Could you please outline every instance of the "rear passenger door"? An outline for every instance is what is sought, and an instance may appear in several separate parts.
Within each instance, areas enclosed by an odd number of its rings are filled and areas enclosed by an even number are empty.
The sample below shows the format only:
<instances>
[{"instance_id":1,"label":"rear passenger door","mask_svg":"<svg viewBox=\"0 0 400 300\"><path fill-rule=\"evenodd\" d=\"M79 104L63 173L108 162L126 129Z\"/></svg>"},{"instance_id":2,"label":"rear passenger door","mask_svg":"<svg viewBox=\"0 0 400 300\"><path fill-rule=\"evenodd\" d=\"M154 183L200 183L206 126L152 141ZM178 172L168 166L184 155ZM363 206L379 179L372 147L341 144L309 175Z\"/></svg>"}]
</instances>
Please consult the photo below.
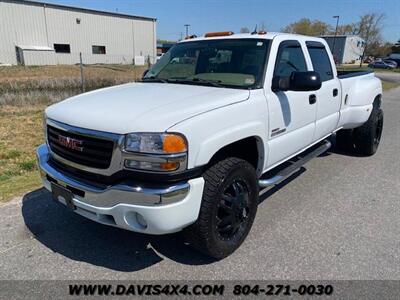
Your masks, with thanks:
<instances>
[{"instance_id":1,"label":"rear passenger door","mask_svg":"<svg viewBox=\"0 0 400 300\"><path fill-rule=\"evenodd\" d=\"M323 43L312 41L307 41L306 44L312 65L314 71L318 72L321 78L322 84L321 88L317 91L315 93L317 100L317 110L315 134L312 140L316 141L333 132L337 127L339 119L339 113L341 104L340 85L339 79L337 77L333 72L332 64L333 60L328 54L327 50Z\"/></svg>"}]
</instances>

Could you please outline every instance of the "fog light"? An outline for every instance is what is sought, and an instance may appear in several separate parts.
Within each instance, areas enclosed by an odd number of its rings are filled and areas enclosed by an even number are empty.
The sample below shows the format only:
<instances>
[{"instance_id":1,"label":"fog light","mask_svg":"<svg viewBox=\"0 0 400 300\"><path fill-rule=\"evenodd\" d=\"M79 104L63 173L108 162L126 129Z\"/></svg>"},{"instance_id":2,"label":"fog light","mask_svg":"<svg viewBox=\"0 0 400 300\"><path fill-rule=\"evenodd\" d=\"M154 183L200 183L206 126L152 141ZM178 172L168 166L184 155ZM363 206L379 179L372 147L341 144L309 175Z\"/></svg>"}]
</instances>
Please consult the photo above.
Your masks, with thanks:
<instances>
[{"instance_id":1,"label":"fog light","mask_svg":"<svg viewBox=\"0 0 400 300\"><path fill-rule=\"evenodd\" d=\"M127 159L126 161L125 159L125 167L132 169L137 169L153 171L174 171L178 169L181 163L177 162L156 162L140 161Z\"/></svg>"},{"instance_id":2,"label":"fog light","mask_svg":"<svg viewBox=\"0 0 400 300\"><path fill-rule=\"evenodd\" d=\"M147 228L147 223L143 216L141 214L137 213L136 212L136 217L138 224L144 228L144 229Z\"/></svg>"}]
</instances>

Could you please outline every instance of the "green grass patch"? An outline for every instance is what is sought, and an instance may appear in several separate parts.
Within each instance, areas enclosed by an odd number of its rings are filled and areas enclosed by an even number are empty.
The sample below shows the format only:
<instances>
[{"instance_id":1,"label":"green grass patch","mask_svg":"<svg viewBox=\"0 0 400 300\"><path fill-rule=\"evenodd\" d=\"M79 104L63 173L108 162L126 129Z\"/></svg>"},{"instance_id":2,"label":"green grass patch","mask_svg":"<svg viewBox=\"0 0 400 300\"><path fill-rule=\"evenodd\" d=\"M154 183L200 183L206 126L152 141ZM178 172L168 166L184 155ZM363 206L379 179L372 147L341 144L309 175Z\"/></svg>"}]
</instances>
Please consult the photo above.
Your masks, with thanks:
<instances>
[{"instance_id":1,"label":"green grass patch","mask_svg":"<svg viewBox=\"0 0 400 300\"><path fill-rule=\"evenodd\" d=\"M16 176L12 176L7 179L0 181L0 203L5 202L11 199L16 196L20 196L28 192L38 188L41 186L41 182L40 177L37 172L30 172L20 175Z\"/></svg>"},{"instance_id":2,"label":"green grass patch","mask_svg":"<svg viewBox=\"0 0 400 300\"><path fill-rule=\"evenodd\" d=\"M19 168L24 171L31 171L35 169L36 165L36 160L28 160L30 161L25 161L18 164Z\"/></svg>"},{"instance_id":3,"label":"green grass patch","mask_svg":"<svg viewBox=\"0 0 400 300\"><path fill-rule=\"evenodd\" d=\"M8 152L4 153L0 153L0 159L14 159L20 157L22 153L20 151L13 149L9 150Z\"/></svg>"}]
</instances>

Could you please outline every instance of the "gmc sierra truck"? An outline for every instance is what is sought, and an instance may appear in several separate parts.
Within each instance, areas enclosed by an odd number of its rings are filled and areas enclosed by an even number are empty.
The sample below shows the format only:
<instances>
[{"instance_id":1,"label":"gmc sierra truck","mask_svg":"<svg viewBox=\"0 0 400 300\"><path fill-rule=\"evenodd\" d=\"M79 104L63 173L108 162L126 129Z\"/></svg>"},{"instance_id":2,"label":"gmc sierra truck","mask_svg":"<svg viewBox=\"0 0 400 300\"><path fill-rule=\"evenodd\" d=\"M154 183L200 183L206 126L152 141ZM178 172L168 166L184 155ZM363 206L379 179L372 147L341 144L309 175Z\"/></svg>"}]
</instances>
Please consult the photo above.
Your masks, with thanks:
<instances>
[{"instance_id":1,"label":"gmc sierra truck","mask_svg":"<svg viewBox=\"0 0 400 300\"><path fill-rule=\"evenodd\" d=\"M46 108L44 121L46 142L37 149L37 157L43 183L56 199L78 214L100 223L147 234L164 234L182 231L190 244L201 251L215 258L224 258L236 250L248 235L257 211L259 190L275 185L295 172L305 163L332 147L329 136L336 135L336 144L350 152L368 156L375 153L379 144L383 125L383 112L381 108L382 85L372 72L338 72L327 44L323 39L307 36L261 32L250 34L234 34L230 32L213 32L201 37L189 38L178 43L144 74L140 81L102 89L75 96Z\"/></svg>"}]
</instances>

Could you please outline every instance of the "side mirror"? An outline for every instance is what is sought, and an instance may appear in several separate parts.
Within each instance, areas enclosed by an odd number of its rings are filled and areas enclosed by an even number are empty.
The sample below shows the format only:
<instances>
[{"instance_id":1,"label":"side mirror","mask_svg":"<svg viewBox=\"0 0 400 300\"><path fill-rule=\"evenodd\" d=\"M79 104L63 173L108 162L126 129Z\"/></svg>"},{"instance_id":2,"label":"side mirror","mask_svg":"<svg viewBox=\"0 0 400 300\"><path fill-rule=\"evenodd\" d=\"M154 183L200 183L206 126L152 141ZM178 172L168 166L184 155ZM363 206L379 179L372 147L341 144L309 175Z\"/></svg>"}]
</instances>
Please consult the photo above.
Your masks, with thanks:
<instances>
[{"instance_id":1,"label":"side mirror","mask_svg":"<svg viewBox=\"0 0 400 300\"><path fill-rule=\"evenodd\" d=\"M292 72L291 76L287 77L281 77L277 76L273 78L272 85L272 89L274 92L279 91L286 91L290 90L295 91L314 91L320 89L322 84L319 73L312 71L300 72L296 71Z\"/></svg>"},{"instance_id":2,"label":"side mirror","mask_svg":"<svg viewBox=\"0 0 400 300\"><path fill-rule=\"evenodd\" d=\"M146 76L146 75L149 71L149 69L147 69L143 72L142 77L142 78Z\"/></svg>"}]
</instances>

